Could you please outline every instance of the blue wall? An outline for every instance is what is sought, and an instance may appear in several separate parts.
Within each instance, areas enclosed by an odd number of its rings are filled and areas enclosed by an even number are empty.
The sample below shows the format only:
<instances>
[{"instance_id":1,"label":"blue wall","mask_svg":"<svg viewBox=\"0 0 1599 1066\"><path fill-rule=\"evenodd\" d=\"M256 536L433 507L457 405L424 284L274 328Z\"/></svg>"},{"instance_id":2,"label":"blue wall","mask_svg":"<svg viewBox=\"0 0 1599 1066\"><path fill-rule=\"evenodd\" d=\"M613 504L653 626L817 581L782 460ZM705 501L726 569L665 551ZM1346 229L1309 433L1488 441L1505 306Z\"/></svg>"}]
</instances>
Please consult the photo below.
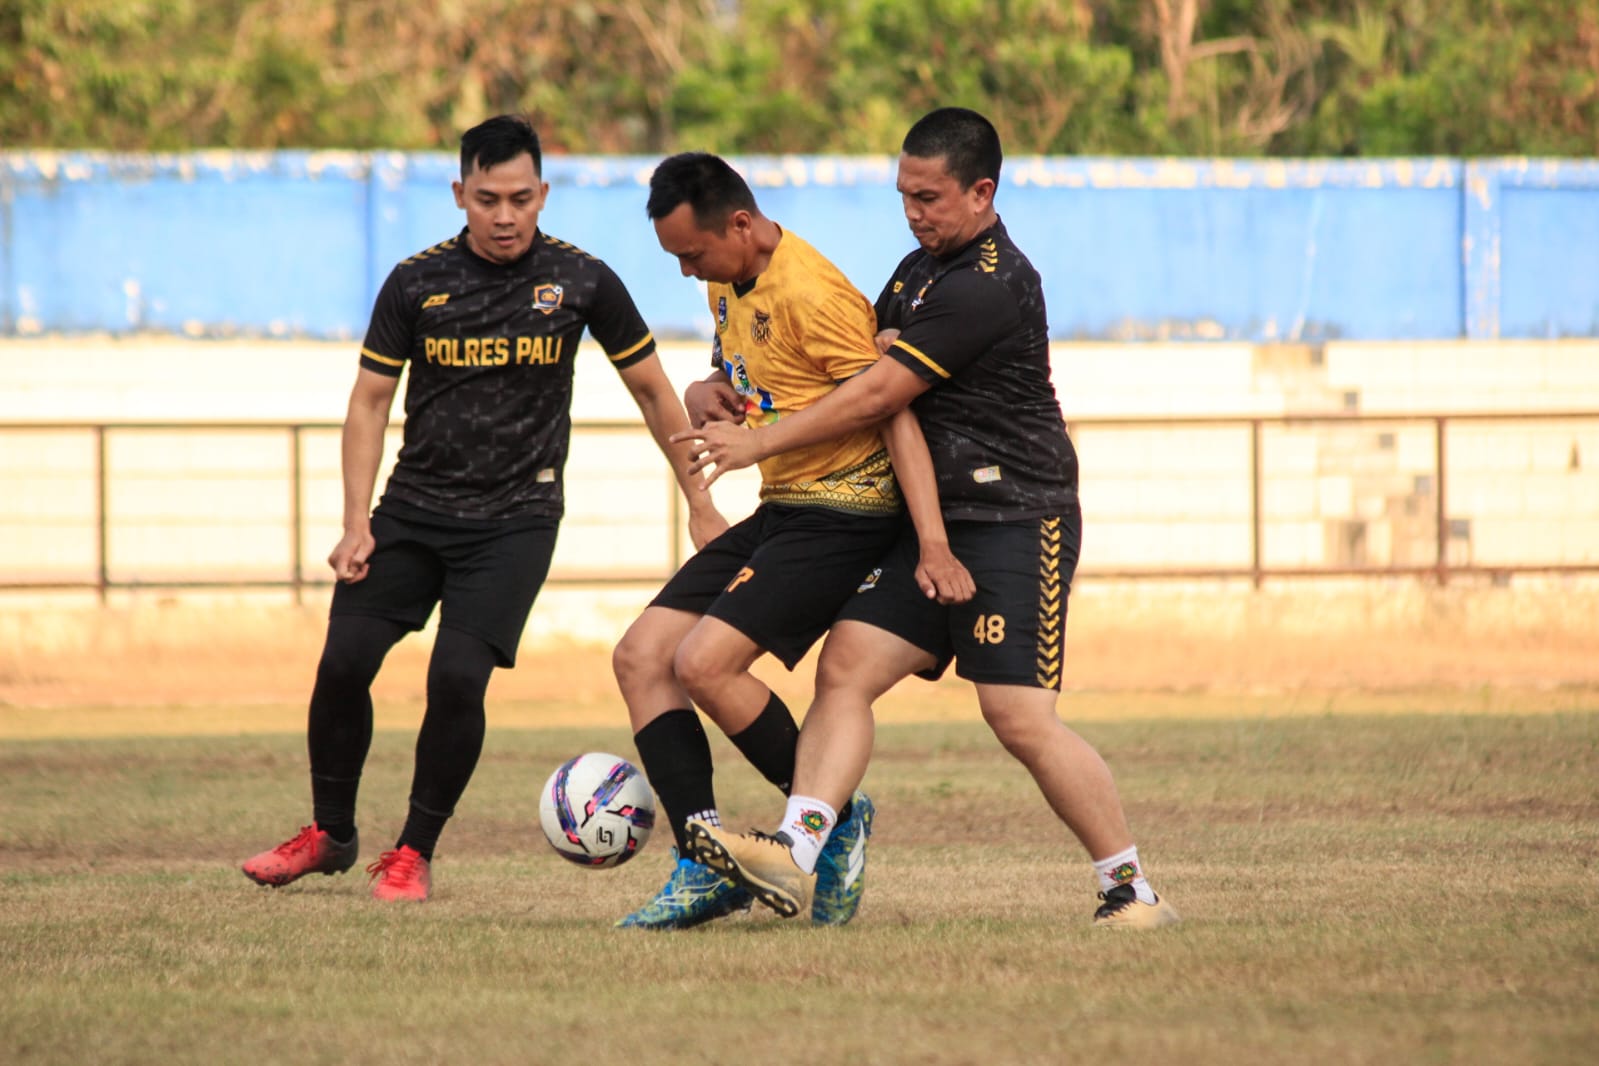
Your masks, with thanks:
<instances>
[{"instance_id":1,"label":"blue wall","mask_svg":"<svg viewBox=\"0 0 1599 1066\"><path fill-rule=\"evenodd\" d=\"M1305 340L1599 336L1599 162L1545 160L1215 161L1033 157L1008 160L998 203L1008 227L1045 277L1053 332L1058 338ZM449 189L456 161L444 154L289 152L125 156L84 153L0 152L0 334L159 331L205 336L252 335L359 338L378 285L394 262L455 233L462 223ZM709 320L696 287L657 246L642 207L653 158L551 157L544 168L553 188L542 228L607 260L628 283L658 335L709 336ZM889 157L748 157L739 159L767 213L805 237L836 261L871 297L911 243L901 216Z\"/></svg>"}]
</instances>

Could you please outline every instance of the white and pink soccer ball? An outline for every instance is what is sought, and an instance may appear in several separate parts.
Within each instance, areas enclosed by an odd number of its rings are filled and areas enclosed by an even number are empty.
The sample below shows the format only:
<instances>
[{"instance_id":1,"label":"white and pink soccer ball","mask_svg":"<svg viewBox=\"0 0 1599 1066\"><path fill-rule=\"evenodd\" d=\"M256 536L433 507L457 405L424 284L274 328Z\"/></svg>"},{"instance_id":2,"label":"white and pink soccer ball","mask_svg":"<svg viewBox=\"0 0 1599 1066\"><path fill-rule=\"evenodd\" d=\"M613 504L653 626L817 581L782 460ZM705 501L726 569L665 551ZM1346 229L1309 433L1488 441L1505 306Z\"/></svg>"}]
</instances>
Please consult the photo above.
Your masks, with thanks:
<instances>
[{"instance_id":1,"label":"white and pink soccer ball","mask_svg":"<svg viewBox=\"0 0 1599 1066\"><path fill-rule=\"evenodd\" d=\"M640 770L627 760L608 753L592 752L574 757L558 767L546 782L540 800L540 821L546 838L558 854L576 864L592 868L615 867L627 861L643 847L650 835L656 818L653 792Z\"/></svg>"}]
</instances>

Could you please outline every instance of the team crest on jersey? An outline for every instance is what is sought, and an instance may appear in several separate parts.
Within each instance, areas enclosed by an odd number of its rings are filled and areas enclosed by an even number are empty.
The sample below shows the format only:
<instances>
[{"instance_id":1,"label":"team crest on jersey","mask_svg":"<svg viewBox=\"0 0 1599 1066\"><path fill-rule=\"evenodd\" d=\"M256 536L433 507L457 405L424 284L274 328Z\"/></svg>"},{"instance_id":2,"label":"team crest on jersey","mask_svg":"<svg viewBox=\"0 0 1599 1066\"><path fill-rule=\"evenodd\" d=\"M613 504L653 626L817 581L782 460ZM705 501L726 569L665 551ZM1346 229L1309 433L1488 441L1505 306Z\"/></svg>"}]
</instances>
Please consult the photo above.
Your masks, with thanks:
<instances>
[{"instance_id":1,"label":"team crest on jersey","mask_svg":"<svg viewBox=\"0 0 1599 1066\"><path fill-rule=\"evenodd\" d=\"M725 332L727 325L727 301L725 296L718 298L716 319L717 317L717 323L716 328L718 333Z\"/></svg>"},{"instance_id":2,"label":"team crest on jersey","mask_svg":"<svg viewBox=\"0 0 1599 1066\"><path fill-rule=\"evenodd\" d=\"M771 336L771 317L766 311L755 311L751 326L751 335L754 342L763 345L769 343Z\"/></svg>"},{"instance_id":3,"label":"team crest on jersey","mask_svg":"<svg viewBox=\"0 0 1599 1066\"><path fill-rule=\"evenodd\" d=\"M548 315L561 306L564 290L562 286L554 284L543 284L534 286L532 308Z\"/></svg>"},{"instance_id":4,"label":"team crest on jersey","mask_svg":"<svg viewBox=\"0 0 1599 1066\"><path fill-rule=\"evenodd\" d=\"M925 293L932 283L930 280L929 282L923 285L909 305L910 309L914 310L920 306L924 301Z\"/></svg>"}]
</instances>

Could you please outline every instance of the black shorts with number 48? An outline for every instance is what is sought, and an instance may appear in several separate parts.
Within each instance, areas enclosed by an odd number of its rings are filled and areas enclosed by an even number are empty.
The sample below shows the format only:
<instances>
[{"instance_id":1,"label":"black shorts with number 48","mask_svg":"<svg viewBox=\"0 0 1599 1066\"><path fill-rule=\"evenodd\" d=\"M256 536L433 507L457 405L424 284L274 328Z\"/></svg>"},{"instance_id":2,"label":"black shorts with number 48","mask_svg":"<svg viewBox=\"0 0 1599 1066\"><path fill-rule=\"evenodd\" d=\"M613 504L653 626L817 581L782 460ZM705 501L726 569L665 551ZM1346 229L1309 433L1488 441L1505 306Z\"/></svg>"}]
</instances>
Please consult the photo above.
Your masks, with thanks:
<instances>
[{"instance_id":1,"label":"black shorts with number 48","mask_svg":"<svg viewBox=\"0 0 1599 1066\"><path fill-rule=\"evenodd\" d=\"M950 521L946 527L952 551L971 573L978 591L970 602L946 607L926 598L914 579L920 548L909 525L879 567L841 610L838 621L859 621L890 632L933 655L937 665L918 675L934 681L955 661L957 676L975 683L1012 684L1060 690L1068 595L1081 547L1081 511L1075 506L1061 515L1011 522Z\"/></svg>"}]
</instances>

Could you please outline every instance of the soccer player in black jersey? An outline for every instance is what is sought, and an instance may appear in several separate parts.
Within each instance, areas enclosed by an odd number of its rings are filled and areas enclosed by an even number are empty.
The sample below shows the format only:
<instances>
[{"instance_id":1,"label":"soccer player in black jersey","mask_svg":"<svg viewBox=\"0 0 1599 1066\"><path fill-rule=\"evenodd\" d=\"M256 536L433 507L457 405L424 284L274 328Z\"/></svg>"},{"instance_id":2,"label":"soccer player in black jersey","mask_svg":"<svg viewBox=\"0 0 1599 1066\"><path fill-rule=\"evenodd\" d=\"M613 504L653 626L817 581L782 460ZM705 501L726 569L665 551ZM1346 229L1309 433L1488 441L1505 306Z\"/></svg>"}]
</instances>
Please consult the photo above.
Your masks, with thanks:
<instances>
[{"instance_id":1,"label":"soccer player in black jersey","mask_svg":"<svg viewBox=\"0 0 1599 1066\"><path fill-rule=\"evenodd\" d=\"M612 657L641 760L677 842L677 862L657 896L617 923L626 928L682 930L748 906L751 900L690 855L685 826L693 819L718 824L710 750L695 705L716 722L757 770L784 792L790 792L798 730L787 707L748 668L767 652L793 670L883 552L898 540L904 499L924 550L911 564L935 591L970 594L970 578L947 548L929 454L914 415L908 413L763 460L759 508L685 563L623 636ZM677 259L683 273L707 282L707 302L714 319L713 377L727 384L750 425L778 424L877 362L875 313L866 297L808 243L761 213L746 182L726 161L705 153L685 153L663 161L652 175L647 209L662 248ZM863 891L864 850L874 810L868 797L852 789L831 804L798 790L789 795L790 816L812 830L799 857L817 888L791 907L819 924L842 924L854 915Z\"/></svg>"},{"instance_id":2,"label":"soccer player in black jersey","mask_svg":"<svg viewBox=\"0 0 1599 1066\"><path fill-rule=\"evenodd\" d=\"M441 610L426 682L427 709L418 735L408 817L395 845L368 867L376 899L426 900L434 847L478 763L485 732L484 693L494 667L512 668L527 616L547 574L564 505L562 476L569 445L574 356L586 328L620 374L688 500L691 538L698 547L721 533L727 525L688 469L688 449L668 438L688 425L683 408L655 353L655 341L623 283L604 262L538 229L547 194L537 134L525 118L507 115L487 120L461 136L461 178L452 189L467 222L462 232L395 265L376 298L343 431L344 534L328 559L337 577L326 640L310 702L308 735L313 821L293 838L244 862L243 873L262 885L282 886L308 874L345 872L357 861L356 795L372 732L371 685L389 648ZM393 398L408 363L403 444L377 509L370 506Z\"/></svg>"},{"instance_id":3,"label":"soccer player in black jersey","mask_svg":"<svg viewBox=\"0 0 1599 1066\"><path fill-rule=\"evenodd\" d=\"M847 796L862 778L872 745L871 702L906 675L937 678L953 659L958 675L975 683L983 716L1007 750L1025 764L1051 806L1093 859L1103 902L1093 918L1101 926L1147 928L1177 921L1176 912L1148 887L1111 773L1097 751L1056 717L1068 594L1081 543L1077 461L1050 378L1047 323L1040 276L1010 238L993 205L1002 159L999 137L988 120L971 110L943 107L918 120L904 139L896 181L906 219L920 247L901 261L875 304L885 358L805 411L749 433L715 421L678 438L701 442L697 470L715 464L716 474L877 422L910 405L921 421L932 454L950 546L976 579L977 594L967 603L948 606L928 599L913 579L914 535L908 534L844 608L823 646L814 702L804 720L793 789L825 798ZM713 827L705 830L729 856L735 880L778 896L797 881L786 841L761 834L733 835ZM696 423L727 414L726 396L692 385L687 406Z\"/></svg>"}]
</instances>

